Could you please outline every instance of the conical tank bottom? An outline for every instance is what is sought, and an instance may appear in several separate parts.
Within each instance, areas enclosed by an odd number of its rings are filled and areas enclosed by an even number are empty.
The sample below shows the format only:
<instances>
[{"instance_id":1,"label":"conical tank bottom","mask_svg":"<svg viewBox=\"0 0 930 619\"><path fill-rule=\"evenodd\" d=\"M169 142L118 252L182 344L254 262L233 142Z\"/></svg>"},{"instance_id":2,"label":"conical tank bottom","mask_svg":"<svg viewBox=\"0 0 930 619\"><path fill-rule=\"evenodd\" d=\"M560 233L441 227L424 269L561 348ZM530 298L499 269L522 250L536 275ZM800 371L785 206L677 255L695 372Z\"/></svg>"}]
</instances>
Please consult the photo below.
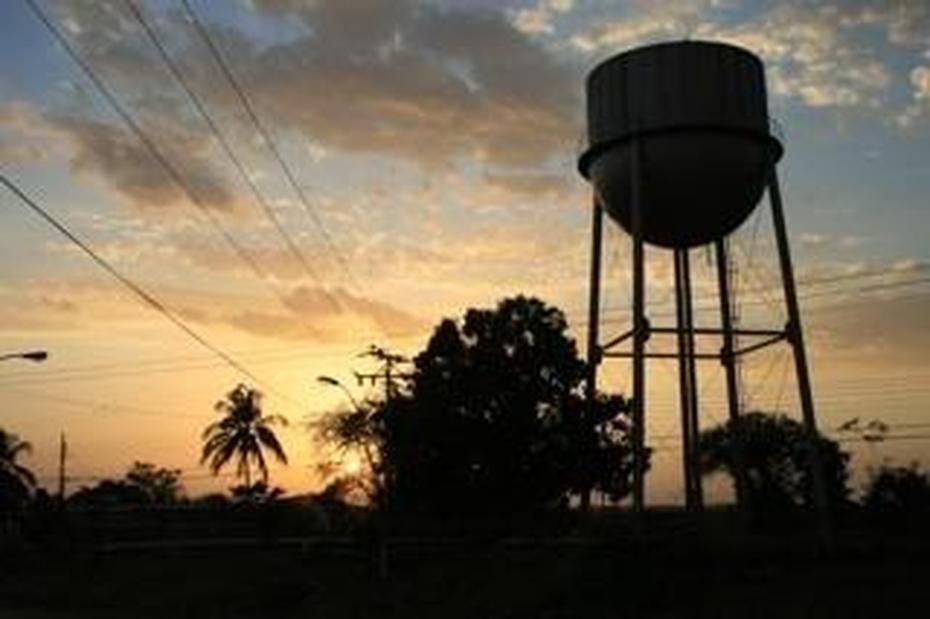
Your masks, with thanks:
<instances>
[{"instance_id":1,"label":"conical tank bottom","mask_svg":"<svg viewBox=\"0 0 930 619\"><path fill-rule=\"evenodd\" d=\"M780 154L780 146L769 137L736 132L697 129L653 133L640 136L640 189L643 239L648 243L669 248L684 248L702 245L724 237L745 221L759 203L766 184L767 171ZM588 171L597 199L610 215L627 231L632 233L632 169L633 139L608 147L592 158Z\"/></svg>"}]
</instances>

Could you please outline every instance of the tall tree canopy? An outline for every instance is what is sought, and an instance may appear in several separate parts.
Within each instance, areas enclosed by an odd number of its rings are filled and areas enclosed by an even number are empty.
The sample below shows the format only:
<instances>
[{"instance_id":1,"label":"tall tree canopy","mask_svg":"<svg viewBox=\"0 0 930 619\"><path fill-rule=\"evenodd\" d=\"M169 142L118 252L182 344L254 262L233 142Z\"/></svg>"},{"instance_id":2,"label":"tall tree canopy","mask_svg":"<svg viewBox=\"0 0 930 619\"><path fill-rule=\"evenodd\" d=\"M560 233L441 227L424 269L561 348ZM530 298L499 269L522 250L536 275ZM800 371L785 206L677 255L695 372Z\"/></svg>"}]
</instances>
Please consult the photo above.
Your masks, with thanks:
<instances>
[{"instance_id":1,"label":"tall tree canopy","mask_svg":"<svg viewBox=\"0 0 930 619\"><path fill-rule=\"evenodd\" d=\"M201 461L208 462L213 473L217 474L227 462L235 457L237 474L249 488L252 483L252 467L256 466L261 476L261 481L267 485L268 469L264 451L269 450L279 462L287 463L287 457L273 429L274 425L286 425L286 420L283 416L263 414L260 401L261 393L240 383L213 407L223 416L220 420L210 424L204 431L202 437L204 442Z\"/></svg>"},{"instance_id":2,"label":"tall tree canopy","mask_svg":"<svg viewBox=\"0 0 930 619\"><path fill-rule=\"evenodd\" d=\"M628 493L632 462L627 433L626 402L620 397L600 396L590 412L580 391L586 368L569 336L563 313L539 300L520 296L502 301L495 309L470 309L461 324L445 319L436 328L425 349L416 358L406 387L372 409L354 411L356 423L362 415L371 426L359 433L357 423L345 424L355 438L360 436L375 444L377 457L372 459L387 501L393 509L455 514L524 511L566 501L571 494L598 489L619 498Z\"/></svg>"},{"instance_id":3,"label":"tall tree canopy","mask_svg":"<svg viewBox=\"0 0 930 619\"><path fill-rule=\"evenodd\" d=\"M740 438L750 502L757 509L782 510L813 503L813 484L810 468L808 435L802 424L784 415L750 412L739 417L736 425L730 421L701 433L699 443L702 470L706 473L724 471L735 477L737 458L735 438ZM847 484L848 473L847 469L848 455L840 449L838 443L819 435L815 441L824 471L828 500L834 507L846 502L849 491Z\"/></svg>"}]
</instances>

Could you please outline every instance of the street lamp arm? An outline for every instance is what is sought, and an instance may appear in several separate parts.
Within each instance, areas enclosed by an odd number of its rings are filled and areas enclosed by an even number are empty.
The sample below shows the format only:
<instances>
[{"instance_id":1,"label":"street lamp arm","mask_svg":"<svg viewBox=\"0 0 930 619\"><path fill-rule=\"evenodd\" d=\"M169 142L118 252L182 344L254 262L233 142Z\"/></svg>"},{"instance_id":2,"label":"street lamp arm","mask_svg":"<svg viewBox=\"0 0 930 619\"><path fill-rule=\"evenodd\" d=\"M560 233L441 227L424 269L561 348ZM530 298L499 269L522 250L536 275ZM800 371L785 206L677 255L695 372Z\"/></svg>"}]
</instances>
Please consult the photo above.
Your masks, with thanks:
<instances>
[{"instance_id":1,"label":"street lamp arm","mask_svg":"<svg viewBox=\"0 0 930 619\"><path fill-rule=\"evenodd\" d=\"M341 389L354 407L356 411L360 411L361 407L359 403L349 390L338 379L325 375L317 376L317 381L321 383Z\"/></svg>"},{"instance_id":2,"label":"street lamp arm","mask_svg":"<svg viewBox=\"0 0 930 619\"><path fill-rule=\"evenodd\" d=\"M14 359L20 359L29 360L35 362L44 362L48 357L48 352L43 350L38 350L34 351L20 352L0 354L0 361Z\"/></svg>"}]
</instances>

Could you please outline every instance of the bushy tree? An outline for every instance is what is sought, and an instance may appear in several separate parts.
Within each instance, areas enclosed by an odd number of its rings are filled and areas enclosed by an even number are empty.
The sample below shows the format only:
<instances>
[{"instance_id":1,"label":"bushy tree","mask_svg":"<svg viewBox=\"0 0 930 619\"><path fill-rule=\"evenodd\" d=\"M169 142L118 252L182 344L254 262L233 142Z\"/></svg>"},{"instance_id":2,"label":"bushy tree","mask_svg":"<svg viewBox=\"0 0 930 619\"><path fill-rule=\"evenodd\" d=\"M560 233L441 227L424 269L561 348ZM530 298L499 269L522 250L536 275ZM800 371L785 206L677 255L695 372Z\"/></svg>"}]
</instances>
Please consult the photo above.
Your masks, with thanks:
<instances>
[{"instance_id":1,"label":"bushy tree","mask_svg":"<svg viewBox=\"0 0 930 619\"><path fill-rule=\"evenodd\" d=\"M104 479L93 486L81 488L69 498L69 504L76 507L91 508L161 506L176 503L182 499L183 489L180 479L181 471L177 469L168 469L149 463L136 461L122 479Z\"/></svg>"},{"instance_id":2,"label":"bushy tree","mask_svg":"<svg viewBox=\"0 0 930 619\"><path fill-rule=\"evenodd\" d=\"M381 423L383 403L371 400L360 403L353 401L353 409L336 411L326 415L313 425L319 437L336 452L336 459L321 466L321 474L332 481L332 490L339 489L346 499L351 495L361 495L370 502L376 502L384 495L384 480L381 454L383 450L383 428ZM363 466L362 470L346 472L342 465L345 458L361 456Z\"/></svg>"},{"instance_id":3,"label":"bushy tree","mask_svg":"<svg viewBox=\"0 0 930 619\"><path fill-rule=\"evenodd\" d=\"M740 416L735 424L730 421L701 433L699 440L701 468L704 473L726 472L735 478L737 461L736 438L740 438L742 455L750 503L755 509L780 511L813 503L813 479L810 470L809 447L811 443L802 424L784 415L752 412ZM840 449L838 443L818 435L814 441L822 463L829 503L834 506L840 506L846 502L849 491L847 485L848 473L847 469L848 455Z\"/></svg>"},{"instance_id":4,"label":"bushy tree","mask_svg":"<svg viewBox=\"0 0 930 619\"><path fill-rule=\"evenodd\" d=\"M180 469L166 469L150 463L136 461L125 476L126 482L137 487L142 490L148 499L149 504L164 505L176 503L182 498L183 491L180 479L181 473Z\"/></svg>"},{"instance_id":5,"label":"bushy tree","mask_svg":"<svg viewBox=\"0 0 930 619\"><path fill-rule=\"evenodd\" d=\"M105 479L92 486L81 488L68 498L68 506L84 509L102 509L132 507L143 507L149 505L150 498L142 488L136 485L129 483L124 479Z\"/></svg>"},{"instance_id":6,"label":"bushy tree","mask_svg":"<svg viewBox=\"0 0 930 619\"><path fill-rule=\"evenodd\" d=\"M919 469L917 462L907 466L896 467L885 465L872 473L863 501L864 507L876 516L894 516L925 517L930 515L930 476Z\"/></svg>"},{"instance_id":7,"label":"bushy tree","mask_svg":"<svg viewBox=\"0 0 930 619\"><path fill-rule=\"evenodd\" d=\"M283 489L277 486L272 487L263 481L259 481L249 486L242 484L230 488L230 492L233 502L239 504L258 505L272 503L282 497L286 493Z\"/></svg>"},{"instance_id":8,"label":"bushy tree","mask_svg":"<svg viewBox=\"0 0 930 619\"><path fill-rule=\"evenodd\" d=\"M358 439L374 448L373 471L384 494L379 498L396 510L456 515L519 512L565 503L571 495L599 489L619 498L628 493L632 466L627 427L626 402L620 397L599 396L592 410L587 409L581 390L586 365L579 357L562 312L535 298L518 297L502 301L495 309L470 309L461 324L446 319L437 326L425 349L417 356L407 385L386 402L352 413L332 425L344 439Z\"/></svg>"}]
</instances>

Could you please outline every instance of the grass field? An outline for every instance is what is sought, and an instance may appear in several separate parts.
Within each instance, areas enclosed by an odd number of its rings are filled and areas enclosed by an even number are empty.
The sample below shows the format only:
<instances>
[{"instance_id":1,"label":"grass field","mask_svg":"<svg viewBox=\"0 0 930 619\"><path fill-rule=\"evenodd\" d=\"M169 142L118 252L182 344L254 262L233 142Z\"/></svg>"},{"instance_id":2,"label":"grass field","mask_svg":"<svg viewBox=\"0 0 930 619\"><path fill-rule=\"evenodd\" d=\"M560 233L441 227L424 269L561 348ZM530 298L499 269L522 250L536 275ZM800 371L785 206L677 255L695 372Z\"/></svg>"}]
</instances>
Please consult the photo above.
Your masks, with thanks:
<instances>
[{"instance_id":1,"label":"grass field","mask_svg":"<svg viewBox=\"0 0 930 619\"><path fill-rule=\"evenodd\" d=\"M449 617L847 617L924 617L930 608L930 553L900 544L894 550L870 548L817 553L806 547L771 543L753 548L714 548L693 540L638 548L589 542L512 545L486 542L453 546L415 547L389 555L387 575L382 574L375 554L357 553L347 555L265 546L123 554L74 553L53 558L28 554L6 555L0 585L0 617Z\"/></svg>"},{"instance_id":2,"label":"grass field","mask_svg":"<svg viewBox=\"0 0 930 619\"><path fill-rule=\"evenodd\" d=\"M322 546L276 545L266 542L199 549L166 547L146 551L94 552L87 549L57 554L25 549L3 555L0 585L0 617L282 617L476 618L651 617L909 617L924 617L930 612L930 543L917 535L889 540L842 538L830 552L818 550L812 540L801 537L735 538L712 532L643 543L608 536L561 539L397 543L388 553L386 566L379 562L379 554L362 545Z\"/></svg>"}]
</instances>

